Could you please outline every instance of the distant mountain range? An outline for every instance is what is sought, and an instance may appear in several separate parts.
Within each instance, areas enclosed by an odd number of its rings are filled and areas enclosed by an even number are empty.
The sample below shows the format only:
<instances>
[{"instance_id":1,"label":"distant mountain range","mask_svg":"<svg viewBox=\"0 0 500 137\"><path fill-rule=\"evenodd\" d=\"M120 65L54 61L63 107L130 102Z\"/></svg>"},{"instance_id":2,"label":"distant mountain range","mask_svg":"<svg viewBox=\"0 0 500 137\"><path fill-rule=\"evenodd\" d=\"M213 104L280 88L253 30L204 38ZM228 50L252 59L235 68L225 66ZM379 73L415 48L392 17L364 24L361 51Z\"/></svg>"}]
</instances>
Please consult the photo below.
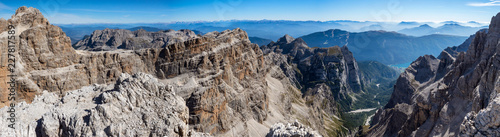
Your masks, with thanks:
<instances>
[{"instance_id":1,"label":"distant mountain range","mask_svg":"<svg viewBox=\"0 0 500 137\"><path fill-rule=\"evenodd\" d=\"M153 27L143 26L137 26L139 27L134 27L126 30L134 31L138 30L143 29L147 31L153 32L162 31L162 29L157 28Z\"/></svg>"},{"instance_id":2,"label":"distant mountain range","mask_svg":"<svg viewBox=\"0 0 500 137\"><path fill-rule=\"evenodd\" d=\"M90 35L91 34L96 30L103 30L107 28L114 29L118 29L117 27L113 27L95 26L97 27L91 26L64 26L66 27L61 26L60 27L66 34L66 35L70 37L72 45L73 44L74 44L80 40L82 40L86 35Z\"/></svg>"},{"instance_id":3,"label":"distant mountain range","mask_svg":"<svg viewBox=\"0 0 500 137\"><path fill-rule=\"evenodd\" d=\"M305 35L301 37L311 47L327 47L347 45L354 54L357 59L361 61L368 60L375 60L389 65L394 64L408 63L420 56L427 54L438 56L441 51L447 47L456 46L462 43L467 37L446 35L436 34L418 37L410 36L396 32L378 31L350 32L338 29L331 29L331 30L316 32ZM74 45L79 40L87 38L89 42L91 33L90 30L103 28L105 27L82 27L62 28L71 39ZM449 29L454 27L465 30L473 30L472 27L465 27L457 24L455 25L448 25L438 28L433 28L428 25L420 25L421 30L427 29L428 31L439 30L458 30L456 29ZM269 44L272 40L262 37L249 37L250 41L259 45L260 46ZM149 32L159 32L163 29L152 27L140 26L126 29L132 31L136 31L142 29ZM202 31L193 30L194 34L203 34ZM404 23L404 25L410 25L414 23ZM375 25L371 27L382 27ZM410 52L400 52L402 51L412 51ZM214 29L223 29L221 28L211 28ZM113 47L120 46L115 44ZM78 44L82 46L86 44ZM84 35L90 35L87 37ZM77 45L76 47L81 47Z\"/></svg>"},{"instance_id":4,"label":"distant mountain range","mask_svg":"<svg viewBox=\"0 0 500 137\"><path fill-rule=\"evenodd\" d=\"M404 29L397 32L401 33L414 36L421 36L433 34L441 34L450 35L467 36L473 34L477 31L483 28L488 28L486 27L477 27L463 26L459 24L455 23L450 23L452 24L446 24L442 26L435 28L432 27L427 24L422 25L418 27Z\"/></svg>"},{"instance_id":5,"label":"distant mountain range","mask_svg":"<svg viewBox=\"0 0 500 137\"><path fill-rule=\"evenodd\" d=\"M106 25L94 27L95 26L81 25L61 25L60 27L66 34L66 35L70 37L71 41L72 44L76 44L79 41L90 35L96 30L103 30L107 28L112 29L121 29L121 27L128 27L124 25L120 27L120 25L116 25L106 26ZM165 30L169 30L167 29L162 29L154 27L144 26L136 26L138 27L124 28L131 31L137 31L135 30L143 29L150 32L156 32ZM192 31L196 34L203 35L204 33L200 31L196 30L190 30Z\"/></svg>"},{"instance_id":6,"label":"distant mountain range","mask_svg":"<svg viewBox=\"0 0 500 137\"><path fill-rule=\"evenodd\" d=\"M361 61L366 60L376 60L385 64L398 64L410 62L422 55L429 54L437 56L441 51L447 47L461 44L468 37L435 34L419 37L409 36L395 32L379 31L370 31L355 33L357 32L348 32L343 30L334 29L315 33L314 33L300 37L301 38L312 47L326 47L347 45L356 59Z\"/></svg>"},{"instance_id":7,"label":"distant mountain range","mask_svg":"<svg viewBox=\"0 0 500 137\"><path fill-rule=\"evenodd\" d=\"M481 27L473 27L461 25L456 22L447 22L442 26L435 28L430 25L417 22L404 22L392 24L392 27L397 28L416 26L417 27L403 29L397 32L381 31L373 31L379 29L386 29L391 26L386 23L347 21L329 21L325 22L311 21L277 21L263 20L261 21L231 21L209 22L182 22L166 24L159 23L157 24L92 24L99 27L94 27L88 24L84 25L60 25L62 29L71 39L73 44L82 39L87 35L92 34L94 30L103 30L107 28L115 29L122 28L133 31L140 29L154 32L171 29L176 30L183 28L192 29L195 34L201 34L213 31L222 31L229 29L240 27L248 33L250 41L261 46L269 44L272 39L276 39L286 34L298 36L306 41L310 47L331 47L336 45L340 46L347 45L358 60L376 60L385 64L395 64L408 63L422 55L429 54L437 56L441 51L447 47L456 46L460 44L470 35L475 33ZM346 30L371 30L361 32L332 29L325 31L329 28L346 28ZM468 24L482 25L476 22L468 22ZM410 52L401 52L403 51L412 51Z\"/></svg>"},{"instance_id":8,"label":"distant mountain range","mask_svg":"<svg viewBox=\"0 0 500 137\"><path fill-rule=\"evenodd\" d=\"M193 30L197 30L201 33L206 33L216 31L221 31L238 28L245 30L250 37L257 37L274 40L280 38L284 34L288 34L294 37L298 37L320 31L331 29L340 29L352 32L360 32L374 30L397 31L409 35L420 36L434 34L447 34L463 36L468 36L474 33L488 24L471 21L466 23L450 21L438 23L430 22L401 22L397 23L391 22L354 21L348 20L326 21L300 21L278 20L231 20L227 21L212 21L184 22L162 23L142 23L120 24L61 24L57 25L73 39L78 40L91 33L95 30L102 30L106 28L117 29L124 29L135 30L142 28L149 31L153 31L173 29L173 30L188 29L200 34ZM416 28L427 23L429 27L434 27L435 31L427 31L418 29L412 30L406 30ZM448 24L458 24L455 26L451 26Z\"/></svg>"}]
</instances>

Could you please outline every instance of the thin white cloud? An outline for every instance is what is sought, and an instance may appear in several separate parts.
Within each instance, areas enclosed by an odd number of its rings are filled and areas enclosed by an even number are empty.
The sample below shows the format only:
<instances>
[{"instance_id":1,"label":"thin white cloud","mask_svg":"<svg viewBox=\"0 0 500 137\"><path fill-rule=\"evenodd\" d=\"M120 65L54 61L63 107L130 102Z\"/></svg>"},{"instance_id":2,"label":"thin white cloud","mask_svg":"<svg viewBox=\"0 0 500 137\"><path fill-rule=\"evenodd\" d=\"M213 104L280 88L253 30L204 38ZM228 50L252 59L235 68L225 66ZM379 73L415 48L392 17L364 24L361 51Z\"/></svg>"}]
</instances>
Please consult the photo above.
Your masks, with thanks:
<instances>
[{"instance_id":1,"label":"thin white cloud","mask_svg":"<svg viewBox=\"0 0 500 137\"><path fill-rule=\"evenodd\" d=\"M152 11L145 11L129 10L108 10L92 9L65 9L63 10L78 11L91 12L108 13L142 13L155 14L165 12L177 11L180 9L164 9Z\"/></svg>"},{"instance_id":2,"label":"thin white cloud","mask_svg":"<svg viewBox=\"0 0 500 137\"><path fill-rule=\"evenodd\" d=\"M12 9L12 8L0 2L0 10L8 10Z\"/></svg>"},{"instance_id":3,"label":"thin white cloud","mask_svg":"<svg viewBox=\"0 0 500 137\"><path fill-rule=\"evenodd\" d=\"M131 12L133 11L118 10L106 10L90 9L66 9L69 10L79 11L92 12L105 12L120 13L126 13Z\"/></svg>"},{"instance_id":4,"label":"thin white cloud","mask_svg":"<svg viewBox=\"0 0 500 137\"><path fill-rule=\"evenodd\" d=\"M482 3L476 3L478 2L474 3L469 3L466 5L471 6L478 7L493 6L500 6L500 0L490 0L490 2Z\"/></svg>"},{"instance_id":5,"label":"thin white cloud","mask_svg":"<svg viewBox=\"0 0 500 137\"><path fill-rule=\"evenodd\" d=\"M100 19L96 19L87 17L82 17L77 15L71 14L59 13L57 13L53 16L49 16L45 17L51 22L49 23L58 24L67 24L74 23L78 24L93 23L107 23L111 21L109 21Z\"/></svg>"}]
</instances>

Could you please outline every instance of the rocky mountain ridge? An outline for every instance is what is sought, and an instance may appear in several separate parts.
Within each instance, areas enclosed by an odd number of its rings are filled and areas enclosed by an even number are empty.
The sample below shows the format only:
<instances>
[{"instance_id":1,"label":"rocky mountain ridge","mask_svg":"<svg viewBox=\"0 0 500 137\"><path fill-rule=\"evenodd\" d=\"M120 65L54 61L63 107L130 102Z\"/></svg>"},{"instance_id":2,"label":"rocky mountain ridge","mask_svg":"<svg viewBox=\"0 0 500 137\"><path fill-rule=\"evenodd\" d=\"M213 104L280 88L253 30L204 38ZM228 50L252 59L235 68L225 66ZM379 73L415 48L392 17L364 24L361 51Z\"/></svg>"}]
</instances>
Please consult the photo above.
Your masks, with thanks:
<instances>
[{"instance_id":1,"label":"rocky mountain ridge","mask_svg":"<svg viewBox=\"0 0 500 137\"><path fill-rule=\"evenodd\" d=\"M457 22L447 22L443 25L435 28L430 26L427 24L412 28L408 28L397 31L397 32L402 33L408 35L417 36L421 36L433 34L453 35L466 36L475 32L481 29L483 29L486 27L481 27L465 26L461 25Z\"/></svg>"},{"instance_id":2,"label":"rocky mountain ridge","mask_svg":"<svg viewBox=\"0 0 500 137\"><path fill-rule=\"evenodd\" d=\"M477 32L466 52L461 52L455 57L443 50L441 60L429 55L421 57L412 63L410 67L399 77L390 101L383 110L379 110L374 117L371 128L368 132L367 136L500 136L498 129L499 121L497 120L499 115L497 110L498 102L499 75L500 61L498 57L500 44L500 13L492 18L488 32L482 31Z\"/></svg>"},{"instance_id":3,"label":"rocky mountain ridge","mask_svg":"<svg viewBox=\"0 0 500 137\"><path fill-rule=\"evenodd\" d=\"M300 38L296 39L286 34L275 43L273 42L261 48L265 54L272 53L282 54L287 56L287 61L291 66L281 68L284 70L294 69L294 72L287 75L292 81L302 86L301 89L305 90L325 84L324 86L328 85L329 89L339 94L335 95L336 100L340 100L345 99L353 93L363 92L358 66L351 52L345 46L341 48L337 46L328 48L309 48L307 44Z\"/></svg>"},{"instance_id":4,"label":"rocky mountain ridge","mask_svg":"<svg viewBox=\"0 0 500 137\"><path fill-rule=\"evenodd\" d=\"M180 31L169 30L153 32L150 32L143 29L140 29L133 31L122 29L106 29L102 30L98 30L94 31L91 35L79 41L73 45L74 48L79 50L102 51L107 51L119 49L130 49L130 50L146 48L162 48L168 45L179 42L183 42L190 39L198 38L199 36L194 32L190 30L178 30Z\"/></svg>"},{"instance_id":5,"label":"rocky mountain ridge","mask_svg":"<svg viewBox=\"0 0 500 137\"><path fill-rule=\"evenodd\" d=\"M336 29L332 29L325 31L312 33L301 37L302 39L312 47L323 47L342 46L346 45L353 54L355 58L360 61L369 61L374 60L388 65L393 64L400 64L410 62L423 55L430 54L435 56L439 55L440 51L448 47L461 44L467 37L447 35L441 35L437 34L418 37L410 36L396 32L384 31L349 32L347 31ZM410 52L400 52L402 51L412 51Z\"/></svg>"},{"instance_id":6,"label":"rocky mountain ridge","mask_svg":"<svg viewBox=\"0 0 500 137\"><path fill-rule=\"evenodd\" d=\"M2 106L11 103L19 104L20 121L16 130L7 132L20 136L25 135L55 136L78 135L102 135L107 136L128 135L135 136L143 135L158 136L162 135L183 136L206 134L221 136L265 136L274 123L288 123L298 120L316 130L321 134L331 136L347 134L347 130L343 127L334 113L337 107L333 105L321 105L321 102L307 103L307 101L327 101L318 100L319 96L303 97L301 92L286 76L283 70L270 59L278 60L285 56L277 54L264 54L258 45L250 43L247 33L240 29L228 30L221 32L214 32L177 42L162 48L144 48L133 50L94 51L74 50L68 37L57 27L50 24L36 8L20 7L12 18L5 22L15 25L19 38L16 42L19 50L16 55L16 68L17 82L25 86L17 91L18 99L14 102L10 102L2 96ZM114 124L116 121L130 127L141 127L156 128L150 132L142 132L142 130L130 130L124 131L122 126ZM320 86L310 90L310 94L327 95L331 93L328 87ZM38 115L27 115L40 107L47 108ZM2 53L6 52L7 43L0 43ZM0 39L4 42L5 28L1 28ZM9 91L2 85L1 96ZM7 68L2 66L1 74L7 74ZM169 109L163 105L182 106ZM165 111L164 115L153 115L160 111ZM1 77L0 81L6 81L8 77ZM3 59L2 65L6 66L7 61ZM7 123L3 114L2 122ZM166 122L157 123L158 119ZM157 101L146 102L150 99Z\"/></svg>"}]
</instances>

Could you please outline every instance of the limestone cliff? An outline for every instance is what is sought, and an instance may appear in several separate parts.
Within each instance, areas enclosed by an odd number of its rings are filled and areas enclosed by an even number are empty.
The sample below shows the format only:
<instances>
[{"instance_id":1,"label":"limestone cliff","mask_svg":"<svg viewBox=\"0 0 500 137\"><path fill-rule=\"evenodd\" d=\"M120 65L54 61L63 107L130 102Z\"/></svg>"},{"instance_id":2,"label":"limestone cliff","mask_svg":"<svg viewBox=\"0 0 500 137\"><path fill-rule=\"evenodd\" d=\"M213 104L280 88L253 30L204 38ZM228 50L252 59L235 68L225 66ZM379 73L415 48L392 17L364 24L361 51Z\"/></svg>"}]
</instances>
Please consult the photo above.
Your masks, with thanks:
<instances>
[{"instance_id":1,"label":"limestone cliff","mask_svg":"<svg viewBox=\"0 0 500 137\"><path fill-rule=\"evenodd\" d=\"M295 82L302 86L302 90L306 91L310 88L318 87L323 84L329 88L327 89L335 93L329 102L333 102L342 100L346 100L351 97L354 93L358 93L363 92L361 77L357 63L351 53L346 46L342 47L337 46L326 48L309 48L305 42L301 38L295 39L287 35L281 38L275 43L273 42L266 46L261 47L264 53L275 53L287 55L287 62L290 62L290 68L281 67L286 72L292 70L296 71L287 73L290 80Z\"/></svg>"}]
</instances>

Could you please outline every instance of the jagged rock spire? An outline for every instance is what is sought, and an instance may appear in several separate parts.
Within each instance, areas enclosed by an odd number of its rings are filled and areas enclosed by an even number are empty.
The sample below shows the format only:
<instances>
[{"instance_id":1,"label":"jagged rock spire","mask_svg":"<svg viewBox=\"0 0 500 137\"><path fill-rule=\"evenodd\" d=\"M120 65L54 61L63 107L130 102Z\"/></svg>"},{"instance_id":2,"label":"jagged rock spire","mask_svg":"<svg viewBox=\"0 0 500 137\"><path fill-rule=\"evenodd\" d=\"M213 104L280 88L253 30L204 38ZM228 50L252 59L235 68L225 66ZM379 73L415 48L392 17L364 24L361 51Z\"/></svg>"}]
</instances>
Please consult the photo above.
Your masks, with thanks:
<instances>
[{"instance_id":1,"label":"jagged rock spire","mask_svg":"<svg viewBox=\"0 0 500 137\"><path fill-rule=\"evenodd\" d=\"M492 33L500 33L500 11L497 15L492 17L491 22L489 28L489 32Z\"/></svg>"},{"instance_id":2,"label":"jagged rock spire","mask_svg":"<svg viewBox=\"0 0 500 137\"><path fill-rule=\"evenodd\" d=\"M287 34L284 35L284 36L279 39L278 39L277 43L286 43L286 44L290 43L296 39L291 36Z\"/></svg>"}]
</instances>

